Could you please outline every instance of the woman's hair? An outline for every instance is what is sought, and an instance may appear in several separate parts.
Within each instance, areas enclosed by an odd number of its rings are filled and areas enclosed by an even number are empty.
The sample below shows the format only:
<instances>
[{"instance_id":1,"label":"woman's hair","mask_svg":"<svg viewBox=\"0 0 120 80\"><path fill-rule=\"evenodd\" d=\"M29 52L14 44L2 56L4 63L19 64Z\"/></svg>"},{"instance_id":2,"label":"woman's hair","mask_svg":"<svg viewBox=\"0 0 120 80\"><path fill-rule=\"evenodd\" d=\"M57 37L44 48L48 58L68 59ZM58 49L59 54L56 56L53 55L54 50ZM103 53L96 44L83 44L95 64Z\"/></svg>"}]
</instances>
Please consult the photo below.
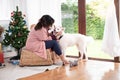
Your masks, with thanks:
<instances>
[{"instance_id":1,"label":"woman's hair","mask_svg":"<svg viewBox=\"0 0 120 80\"><path fill-rule=\"evenodd\" d=\"M50 25L51 27L54 22L54 20L51 16L47 15L43 15L40 19L38 23L36 24L35 29L36 30L41 29L43 27L48 28Z\"/></svg>"}]
</instances>

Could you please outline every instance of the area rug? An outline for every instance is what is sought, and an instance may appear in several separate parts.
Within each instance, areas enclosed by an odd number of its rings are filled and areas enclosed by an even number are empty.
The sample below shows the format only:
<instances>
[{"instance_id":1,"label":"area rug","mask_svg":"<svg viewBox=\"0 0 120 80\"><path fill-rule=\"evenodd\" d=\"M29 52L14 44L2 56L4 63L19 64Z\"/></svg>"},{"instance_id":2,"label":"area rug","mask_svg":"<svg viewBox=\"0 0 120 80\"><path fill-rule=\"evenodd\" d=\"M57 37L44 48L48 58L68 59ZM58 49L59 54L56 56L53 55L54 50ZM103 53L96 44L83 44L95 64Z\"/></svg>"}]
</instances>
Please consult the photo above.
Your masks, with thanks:
<instances>
[{"instance_id":1,"label":"area rug","mask_svg":"<svg viewBox=\"0 0 120 80\"><path fill-rule=\"evenodd\" d=\"M20 78L16 79L19 80L59 80L62 78L59 79L58 79L62 74L60 73L63 73L63 75L66 74L65 70L66 72L66 68L69 73L68 69L69 71L69 65L65 65L67 66L60 66L53 69L44 71L45 72L35 74L33 75ZM67 80L66 78L65 80ZM64 72L65 72L65 73L64 74ZM63 80L64 79L62 79L62 80Z\"/></svg>"},{"instance_id":2,"label":"area rug","mask_svg":"<svg viewBox=\"0 0 120 80\"><path fill-rule=\"evenodd\" d=\"M8 63L8 59L5 59L5 64L6 66L4 68L0 69L0 80L16 80L20 78L30 76L36 74L41 73L46 71L46 69L51 70L57 68L55 67L59 67L63 65L60 63L61 64L56 64L49 66L27 66L21 67L18 65L14 65L10 63Z\"/></svg>"}]
</instances>

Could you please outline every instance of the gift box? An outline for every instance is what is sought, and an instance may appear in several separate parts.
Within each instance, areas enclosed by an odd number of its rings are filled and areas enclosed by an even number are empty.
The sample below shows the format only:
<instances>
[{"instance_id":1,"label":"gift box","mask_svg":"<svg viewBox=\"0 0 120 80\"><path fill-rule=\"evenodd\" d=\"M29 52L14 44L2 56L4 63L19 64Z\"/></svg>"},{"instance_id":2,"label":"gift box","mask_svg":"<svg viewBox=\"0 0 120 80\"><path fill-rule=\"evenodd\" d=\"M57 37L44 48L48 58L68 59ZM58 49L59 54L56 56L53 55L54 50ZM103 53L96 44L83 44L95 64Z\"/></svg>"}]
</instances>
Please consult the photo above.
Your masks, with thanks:
<instances>
[{"instance_id":1,"label":"gift box","mask_svg":"<svg viewBox=\"0 0 120 80\"><path fill-rule=\"evenodd\" d=\"M2 50L2 46L0 42L0 63L4 63L4 56Z\"/></svg>"},{"instance_id":2,"label":"gift box","mask_svg":"<svg viewBox=\"0 0 120 80\"><path fill-rule=\"evenodd\" d=\"M3 53L0 52L0 63L4 63L4 57Z\"/></svg>"}]
</instances>

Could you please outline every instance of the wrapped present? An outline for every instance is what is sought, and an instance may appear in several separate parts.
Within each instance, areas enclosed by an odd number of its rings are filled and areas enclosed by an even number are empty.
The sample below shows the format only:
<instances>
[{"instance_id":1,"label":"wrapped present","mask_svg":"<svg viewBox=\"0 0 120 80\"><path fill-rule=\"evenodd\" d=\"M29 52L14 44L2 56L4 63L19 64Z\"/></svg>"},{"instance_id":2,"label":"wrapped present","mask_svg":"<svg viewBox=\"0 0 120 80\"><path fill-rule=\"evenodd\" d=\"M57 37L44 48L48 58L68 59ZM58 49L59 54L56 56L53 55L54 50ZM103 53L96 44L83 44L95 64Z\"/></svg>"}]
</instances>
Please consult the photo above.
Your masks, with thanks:
<instances>
[{"instance_id":1,"label":"wrapped present","mask_svg":"<svg viewBox=\"0 0 120 80\"><path fill-rule=\"evenodd\" d=\"M4 56L2 50L2 46L0 42L0 63L4 63Z\"/></svg>"},{"instance_id":2,"label":"wrapped present","mask_svg":"<svg viewBox=\"0 0 120 80\"><path fill-rule=\"evenodd\" d=\"M4 63L4 56L2 52L0 52L0 63Z\"/></svg>"},{"instance_id":3,"label":"wrapped present","mask_svg":"<svg viewBox=\"0 0 120 80\"><path fill-rule=\"evenodd\" d=\"M2 53L2 46L0 42L0 53Z\"/></svg>"}]
</instances>

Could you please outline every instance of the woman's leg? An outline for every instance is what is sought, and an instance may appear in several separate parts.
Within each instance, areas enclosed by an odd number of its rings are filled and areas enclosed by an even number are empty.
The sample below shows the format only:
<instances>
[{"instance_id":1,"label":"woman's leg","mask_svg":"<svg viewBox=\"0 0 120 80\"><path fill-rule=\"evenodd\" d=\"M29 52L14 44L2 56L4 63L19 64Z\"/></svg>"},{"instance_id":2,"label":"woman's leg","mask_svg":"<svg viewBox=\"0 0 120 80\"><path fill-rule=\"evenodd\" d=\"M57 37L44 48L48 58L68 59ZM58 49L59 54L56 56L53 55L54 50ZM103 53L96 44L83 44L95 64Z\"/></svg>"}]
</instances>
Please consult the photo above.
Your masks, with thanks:
<instances>
[{"instance_id":1,"label":"woman's leg","mask_svg":"<svg viewBox=\"0 0 120 80\"><path fill-rule=\"evenodd\" d=\"M61 60L65 63L63 64L68 64L70 62L67 61L62 53L62 52L58 43L56 40L47 40L49 41L45 41L46 50L47 49L51 48L54 52L55 51L56 54L60 56Z\"/></svg>"},{"instance_id":2,"label":"woman's leg","mask_svg":"<svg viewBox=\"0 0 120 80\"><path fill-rule=\"evenodd\" d=\"M57 41L55 40L47 40L49 41L45 41L45 43L46 49L47 49L51 48L53 52L54 50L57 55L61 55L62 53L59 45Z\"/></svg>"}]
</instances>

